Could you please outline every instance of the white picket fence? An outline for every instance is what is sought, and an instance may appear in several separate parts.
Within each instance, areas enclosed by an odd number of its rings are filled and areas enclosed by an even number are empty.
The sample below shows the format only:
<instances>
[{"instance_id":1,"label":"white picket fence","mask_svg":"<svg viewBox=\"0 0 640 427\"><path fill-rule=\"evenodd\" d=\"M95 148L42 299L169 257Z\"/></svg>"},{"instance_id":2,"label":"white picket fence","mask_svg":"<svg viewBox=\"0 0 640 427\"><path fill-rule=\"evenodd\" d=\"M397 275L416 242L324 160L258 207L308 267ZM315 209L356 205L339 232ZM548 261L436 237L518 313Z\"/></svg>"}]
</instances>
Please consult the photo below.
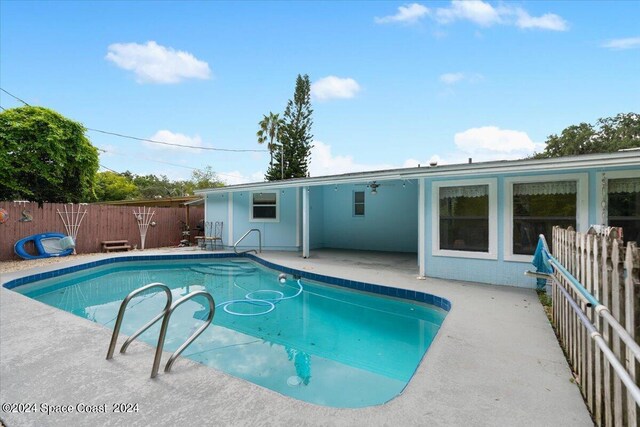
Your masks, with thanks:
<instances>
[{"instance_id":1,"label":"white picket fence","mask_svg":"<svg viewBox=\"0 0 640 427\"><path fill-rule=\"evenodd\" d=\"M556 269L552 286L553 309L553 323L563 348L576 374L576 379L587 404L598 426L638 426L640 409L637 402L640 361L638 342L640 335L640 251L635 242L629 242L625 247L619 237L620 230L611 227L600 232L578 233L573 230L554 227L552 251L555 258L601 305L589 304L567 277ZM603 341L595 335L601 335Z\"/></svg>"}]
</instances>

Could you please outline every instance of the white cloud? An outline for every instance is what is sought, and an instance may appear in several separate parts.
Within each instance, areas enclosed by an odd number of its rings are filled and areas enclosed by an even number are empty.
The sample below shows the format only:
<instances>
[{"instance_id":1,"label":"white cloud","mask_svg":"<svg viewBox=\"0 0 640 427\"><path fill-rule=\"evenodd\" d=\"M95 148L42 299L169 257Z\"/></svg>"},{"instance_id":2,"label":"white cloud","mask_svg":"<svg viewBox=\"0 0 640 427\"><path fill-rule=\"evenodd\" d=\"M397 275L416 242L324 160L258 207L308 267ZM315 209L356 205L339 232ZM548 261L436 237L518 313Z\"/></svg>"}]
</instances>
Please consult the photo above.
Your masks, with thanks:
<instances>
[{"instance_id":1,"label":"white cloud","mask_svg":"<svg viewBox=\"0 0 640 427\"><path fill-rule=\"evenodd\" d=\"M454 135L454 142L457 148L464 154L476 157L478 161L495 160L502 159L502 160L522 158L532 154L535 150L540 150L543 144L535 144L525 132L505 129L501 129L495 126L483 126L485 127L472 128Z\"/></svg>"},{"instance_id":2,"label":"white cloud","mask_svg":"<svg viewBox=\"0 0 640 427\"><path fill-rule=\"evenodd\" d=\"M380 18L375 16L374 22L378 24L395 23L399 23L412 24L427 16L430 12L428 8L418 3L411 3L413 4L398 7L398 11L395 15L391 15Z\"/></svg>"},{"instance_id":3,"label":"white cloud","mask_svg":"<svg viewBox=\"0 0 640 427\"><path fill-rule=\"evenodd\" d=\"M435 15L436 19L439 23L446 24L459 20L468 20L482 26L486 27L501 22L501 17L497 10L488 3L478 0L468 0L464 1L456 0L452 0L450 8L437 8Z\"/></svg>"},{"instance_id":4,"label":"white cloud","mask_svg":"<svg viewBox=\"0 0 640 427\"><path fill-rule=\"evenodd\" d=\"M631 37L629 38L613 39L606 42L602 44L602 47L614 50L624 50L629 49L640 48L640 37Z\"/></svg>"},{"instance_id":5,"label":"white cloud","mask_svg":"<svg viewBox=\"0 0 640 427\"><path fill-rule=\"evenodd\" d=\"M517 18L515 23L519 28L526 29L539 29L557 31L564 31L568 30L568 23L558 15L550 13L545 14L539 17L532 17L527 12L520 8L515 11Z\"/></svg>"},{"instance_id":6,"label":"white cloud","mask_svg":"<svg viewBox=\"0 0 640 427\"><path fill-rule=\"evenodd\" d=\"M168 84L177 83L189 78L200 79L210 79L211 71L207 63L198 59L190 53L183 51L178 51L170 47L165 47L149 40L146 44L128 43L117 43L109 45L106 59L114 63L119 67L134 72L138 83L149 83Z\"/></svg>"},{"instance_id":7,"label":"white cloud","mask_svg":"<svg viewBox=\"0 0 640 427\"><path fill-rule=\"evenodd\" d=\"M439 80L440 78L440 81L446 84L454 84L464 79L464 74L462 73L447 73L440 75Z\"/></svg>"},{"instance_id":8,"label":"white cloud","mask_svg":"<svg viewBox=\"0 0 640 427\"><path fill-rule=\"evenodd\" d=\"M440 164L447 164L443 160L439 155L432 155L429 159L425 161L421 161L413 158L405 160L402 166L404 168L409 168L414 167L425 166L429 165L433 163Z\"/></svg>"},{"instance_id":9,"label":"white cloud","mask_svg":"<svg viewBox=\"0 0 640 427\"><path fill-rule=\"evenodd\" d=\"M315 177L348 173L416 167L419 165L424 167L434 162L440 165L467 163L469 158L473 158L474 162L521 159L540 151L544 148L544 143L534 143L525 132L505 129L501 129L495 126L486 126L470 129L454 134L454 141L456 149L450 152L432 154L422 160L412 158L405 160L402 164L378 163L367 164L358 162L352 155L344 155L334 154L332 146L316 140L311 151L311 159L309 167L310 176ZM259 171L247 176L236 170L228 172L220 172L218 176L229 185L264 181L264 171Z\"/></svg>"},{"instance_id":10,"label":"white cloud","mask_svg":"<svg viewBox=\"0 0 640 427\"><path fill-rule=\"evenodd\" d=\"M489 27L495 25L505 25L516 26L523 29L536 29L558 31L564 31L568 30L568 23L561 17L555 14L549 13L536 17L531 15L525 10L519 7L503 6L494 7L490 3L479 0L452 0L451 5L445 8L437 8L433 15L436 21L441 24L450 24L457 21L469 21L477 25L484 27Z\"/></svg>"},{"instance_id":11,"label":"white cloud","mask_svg":"<svg viewBox=\"0 0 640 427\"><path fill-rule=\"evenodd\" d=\"M146 141L143 143L148 147L156 149L173 150L192 150L200 152L201 151L196 148L185 147L188 146L203 147L203 142L200 136L196 135L192 137L178 133L174 133L168 130L158 130L155 134L148 138L149 139L155 141L168 143L172 145L153 143Z\"/></svg>"},{"instance_id":12,"label":"white cloud","mask_svg":"<svg viewBox=\"0 0 640 427\"><path fill-rule=\"evenodd\" d=\"M319 141L314 141L314 146L311 152L310 173L313 177L346 173L381 170L422 166L427 166L434 161L437 165L467 163L470 157L475 162L522 159L544 148L544 143L534 143L525 132L498 128L494 126L486 126L484 127L472 128L454 135L455 150L447 153L436 153L431 155L423 160L412 158L405 160L401 165L385 163L366 164L357 162L352 155L334 155L331 146Z\"/></svg>"},{"instance_id":13,"label":"white cloud","mask_svg":"<svg viewBox=\"0 0 640 427\"><path fill-rule=\"evenodd\" d=\"M334 76L328 76L318 80L311 85L311 93L313 97L319 100L340 99L346 99L353 98L361 89L357 81L351 78L342 78Z\"/></svg>"},{"instance_id":14,"label":"white cloud","mask_svg":"<svg viewBox=\"0 0 640 427\"><path fill-rule=\"evenodd\" d=\"M483 79L484 77L483 75L476 73L468 73L456 72L454 73L446 73L439 76L439 80L443 83L447 85L453 85L465 81L471 83L475 83Z\"/></svg>"},{"instance_id":15,"label":"white cloud","mask_svg":"<svg viewBox=\"0 0 640 427\"><path fill-rule=\"evenodd\" d=\"M319 141L314 141L311 151L311 160L309 168L310 175L315 177L320 176L376 170L390 169L397 167L389 164L365 164L357 163L351 155L334 155L332 152L332 147Z\"/></svg>"},{"instance_id":16,"label":"white cloud","mask_svg":"<svg viewBox=\"0 0 640 427\"><path fill-rule=\"evenodd\" d=\"M237 170L233 171L217 172L218 178L225 182L227 186L228 185L234 185L250 183L263 182L264 180L265 172L261 171L258 171L246 176Z\"/></svg>"}]
</instances>

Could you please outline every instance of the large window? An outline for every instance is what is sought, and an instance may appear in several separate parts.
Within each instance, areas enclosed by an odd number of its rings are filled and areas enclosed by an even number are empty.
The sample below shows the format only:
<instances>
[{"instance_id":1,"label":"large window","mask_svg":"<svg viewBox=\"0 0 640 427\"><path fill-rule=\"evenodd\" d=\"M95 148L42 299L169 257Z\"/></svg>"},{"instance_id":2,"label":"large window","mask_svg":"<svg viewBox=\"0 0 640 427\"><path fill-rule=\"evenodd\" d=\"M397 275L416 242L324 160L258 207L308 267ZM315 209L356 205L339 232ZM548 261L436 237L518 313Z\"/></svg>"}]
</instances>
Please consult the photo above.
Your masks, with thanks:
<instances>
[{"instance_id":1,"label":"large window","mask_svg":"<svg viewBox=\"0 0 640 427\"><path fill-rule=\"evenodd\" d=\"M469 180L450 182L434 182L433 201L434 220L433 225L433 254L439 256L452 256L461 257L495 259L497 255L497 208L496 181L491 179Z\"/></svg>"},{"instance_id":2,"label":"large window","mask_svg":"<svg viewBox=\"0 0 640 427\"><path fill-rule=\"evenodd\" d=\"M252 193L251 206L251 220L268 221L278 221L278 193L274 192L258 192Z\"/></svg>"},{"instance_id":3,"label":"large window","mask_svg":"<svg viewBox=\"0 0 640 427\"><path fill-rule=\"evenodd\" d=\"M364 216L365 214L365 192L363 191L355 191L354 194L354 198L353 215L356 216Z\"/></svg>"},{"instance_id":4,"label":"large window","mask_svg":"<svg viewBox=\"0 0 640 427\"><path fill-rule=\"evenodd\" d=\"M607 200L608 226L621 227L623 230L623 236L625 243L629 241L635 241L640 243L640 177L635 178L631 178L609 179L607 184Z\"/></svg>"},{"instance_id":5,"label":"large window","mask_svg":"<svg viewBox=\"0 0 640 427\"><path fill-rule=\"evenodd\" d=\"M576 181L556 181L554 182L541 182L519 183L513 184L513 254L532 255L535 251L539 235L544 234L550 247L551 246L552 230L553 226L560 226L564 228L571 226L576 229L577 197L577 186Z\"/></svg>"},{"instance_id":6,"label":"large window","mask_svg":"<svg viewBox=\"0 0 640 427\"><path fill-rule=\"evenodd\" d=\"M444 187L440 189L439 201L440 207L439 211L440 217L440 249L482 252L489 252L489 225L488 221L489 211L488 185L479 185L477 186L453 187Z\"/></svg>"},{"instance_id":7,"label":"large window","mask_svg":"<svg viewBox=\"0 0 640 427\"><path fill-rule=\"evenodd\" d=\"M588 173L571 173L569 174L560 174L529 176L517 176L504 178L504 206L505 212L504 225L504 259L508 261L525 262L530 263L541 233L545 236L548 246L552 248L552 232L553 226L560 226L565 228L571 226L578 231L586 232L588 225Z\"/></svg>"}]
</instances>

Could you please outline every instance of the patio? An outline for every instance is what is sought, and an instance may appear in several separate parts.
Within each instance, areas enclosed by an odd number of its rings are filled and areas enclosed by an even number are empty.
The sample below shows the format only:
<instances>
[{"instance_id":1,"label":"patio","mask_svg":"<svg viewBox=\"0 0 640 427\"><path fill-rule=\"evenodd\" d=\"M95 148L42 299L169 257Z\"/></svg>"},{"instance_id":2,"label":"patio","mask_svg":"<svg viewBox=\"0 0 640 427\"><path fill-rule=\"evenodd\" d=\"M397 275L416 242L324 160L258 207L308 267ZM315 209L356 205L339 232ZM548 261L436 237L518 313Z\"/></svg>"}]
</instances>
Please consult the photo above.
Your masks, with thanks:
<instances>
[{"instance_id":1,"label":"patio","mask_svg":"<svg viewBox=\"0 0 640 427\"><path fill-rule=\"evenodd\" d=\"M135 342L127 354L108 362L104 358L111 331L3 288L0 292L0 400L4 403L43 403L59 405L106 405L106 413L2 413L1 418L8 425L150 425L210 425L264 424L329 425L552 425L575 426L592 425L591 419L552 330L534 291L520 288L484 285L436 279L418 280L415 254L403 254L325 249L311 252L311 258L305 260L294 252L264 252L261 257L278 264L328 275L428 292L451 300L452 308L433 343L403 394L384 405L360 409L340 409L316 406L295 400L185 359L179 359L170 374L149 380L152 351L146 344ZM139 403L138 413L111 413L114 403ZM37 269L42 271L93 259L87 257ZM2 273L2 282L10 280L21 273ZM173 253L165 250L146 250L143 254ZM174 253L190 253L192 247Z\"/></svg>"}]
</instances>

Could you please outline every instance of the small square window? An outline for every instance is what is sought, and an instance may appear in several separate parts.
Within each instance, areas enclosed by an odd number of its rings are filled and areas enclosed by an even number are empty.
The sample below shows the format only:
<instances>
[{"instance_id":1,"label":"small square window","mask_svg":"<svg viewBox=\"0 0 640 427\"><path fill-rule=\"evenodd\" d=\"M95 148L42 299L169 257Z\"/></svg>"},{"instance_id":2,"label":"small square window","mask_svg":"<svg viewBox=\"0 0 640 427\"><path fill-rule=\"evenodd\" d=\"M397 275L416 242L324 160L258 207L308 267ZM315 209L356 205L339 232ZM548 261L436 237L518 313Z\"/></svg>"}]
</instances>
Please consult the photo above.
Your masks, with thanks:
<instances>
[{"instance_id":1,"label":"small square window","mask_svg":"<svg viewBox=\"0 0 640 427\"><path fill-rule=\"evenodd\" d=\"M354 207L353 212L354 216L364 216L365 214L365 192L363 191L357 191L355 192L354 193Z\"/></svg>"},{"instance_id":2,"label":"small square window","mask_svg":"<svg viewBox=\"0 0 640 427\"><path fill-rule=\"evenodd\" d=\"M272 193L261 192L252 194L251 219L254 220L278 220L278 197L277 193Z\"/></svg>"}]
</instances>

